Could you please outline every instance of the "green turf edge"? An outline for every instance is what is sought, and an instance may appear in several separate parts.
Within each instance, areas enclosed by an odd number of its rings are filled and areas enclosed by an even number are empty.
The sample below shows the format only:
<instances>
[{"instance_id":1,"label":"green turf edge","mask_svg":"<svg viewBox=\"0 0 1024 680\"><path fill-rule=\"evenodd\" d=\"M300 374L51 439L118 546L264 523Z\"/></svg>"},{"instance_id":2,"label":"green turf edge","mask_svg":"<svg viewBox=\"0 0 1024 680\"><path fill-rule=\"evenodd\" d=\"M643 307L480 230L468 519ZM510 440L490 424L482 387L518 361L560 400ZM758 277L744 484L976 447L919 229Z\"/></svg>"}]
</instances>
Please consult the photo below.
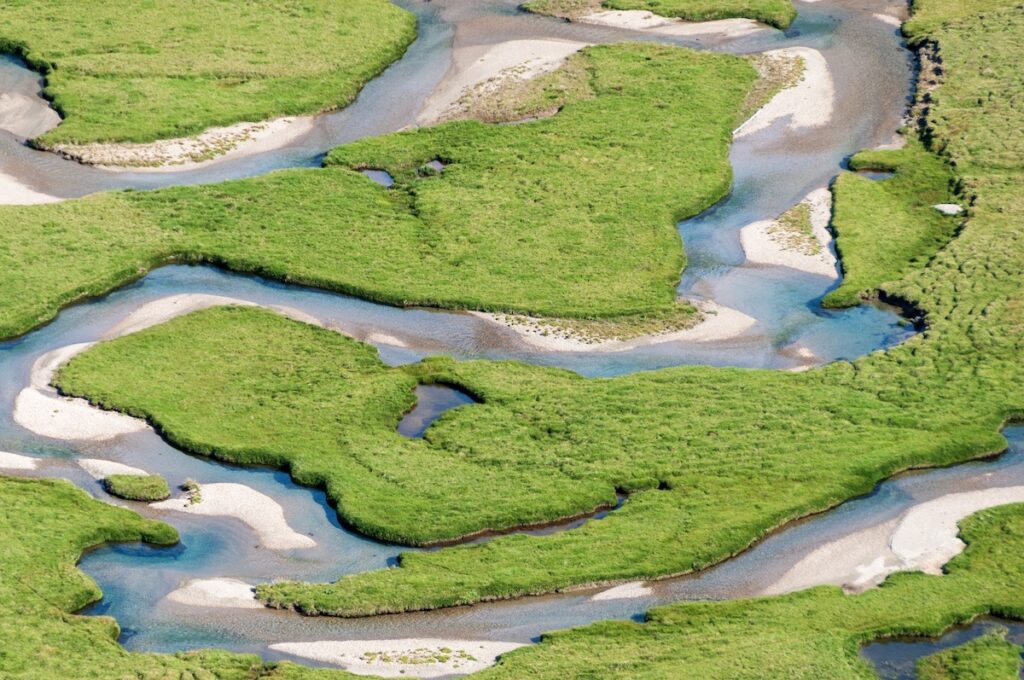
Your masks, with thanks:
<instances>
[{"instance_id":1,"label":"green turf edge","mask_svg":"<svg viewBox=\"0 0 1024 680\"><path fill-rule=\"evenodd\" d=\"M1022 669L1021 655L1024 651L1024 647L1006 640L1006 628L999 628L968 642L953 648L935 653L919 660L917 666L917 676L919 680L1019 680Z\"/></svg>"},{"instance_id":2,"label":"green turf edge","mask_svg":"<svg viewBox=\"0 0 1024 680\"><path fill-rule=\"evenodd\" d=\"M622 10L648 10L660 16L697 22L736 18L749 18L783 30L788 28L797 15L797 11L790 0L603 0L532 0L522 5L523 9L539 14L572 19L601 9Z\"/></svg>"},{"instance_id":3,"label":"green turf edge","mask_svg":"<svg viewBox=\"0 0 1024 680\"><path fill-rule=\"evenodd\" d=\"M401 57L416 38L416 19L414 15L383 0L359 0L366 8L367 18L380 19L382 28L391 33L381 43L370 45L363 39L362 48L373 47L376 51L353 63L342 64L349 72L345 80L326 93L320 102L295 105L288 102L286 93L268 95L266 104L257 116L250 103L234 114L230 109L195 115L205 108L187 93L169 93L170 98L185 100L189 122L146 121L146 110L133 111L131 101L115 103L116 114L106 123L88 123L85 131L78 131L81 107L90 106L86 118L102 116L97 104L89 101L88 94L75 92L71 97L65 91L79 86L75 79L87 80L91 69L76 67L76 59L89 58L90 49L120 57L143 44L127 42L116 46L91 43L89 19L102 20L101 13L91 12L82 17L69 16L63 20L57 7L43 8L22 3L9 7L0 24L5 34L0 36L0 52L15 55L44 77L43 95L62 118L62 124L28 142L32 146L46 150L60 145L116 142L143 143L194 135L212 127L225 126L244 121L257 122L282 116L312 114L344 107L353 101L364 85ZM163 76L170 81L183 84L190 79L220 87L245 72L244 65L233 72L173 72L173 60L182 56L171 51L168 55L172 77ZM32 31L41 31L44 36L59 34L64 36L62 42L42 48L33 44ZM171 28L175 22L188 20L187 12L177 12L169 19L135 18ZM123 76L126 86L143 73L149 61L130 65L136 72ZM151 107L154 93L136 99ZM112 30L109 25L99 32L109 40L117 41L107 34ZM57 74L69 79L68 83L54 83ZM107 81L115 76L98 77L91 74L98 83ZM210 25L224 31L226 21ZM61 25L62 21L70 22L73 30ZM301 68L296 74L296 80L303 78ZM152 9L134 8L136 12Z\"/></svg>"},{"instance_id":4,"label":"green turf edge","mask_svg":"<svg viewBox=\"0 0 1024 680\"><path fill-rule=\"evenodd\" d=\"M157 475L148 475L114 474L103 478L103 485L105 490L112 495L127 500L151 502L164 500L170 497L170 489L165 479Z\"/></svg>"}]
</instances>

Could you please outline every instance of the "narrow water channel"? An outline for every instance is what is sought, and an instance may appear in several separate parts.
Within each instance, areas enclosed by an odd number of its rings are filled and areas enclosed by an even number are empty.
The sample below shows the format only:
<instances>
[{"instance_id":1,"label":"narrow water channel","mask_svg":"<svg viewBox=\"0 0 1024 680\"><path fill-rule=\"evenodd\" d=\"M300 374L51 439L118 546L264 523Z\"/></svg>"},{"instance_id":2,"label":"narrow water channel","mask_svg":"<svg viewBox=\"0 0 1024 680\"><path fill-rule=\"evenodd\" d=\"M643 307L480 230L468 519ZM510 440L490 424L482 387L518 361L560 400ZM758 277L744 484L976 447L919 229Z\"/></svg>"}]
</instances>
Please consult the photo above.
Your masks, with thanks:
<instances>
[{"instance_id":1,"label":"narrow water channel","mask_svg":"<svg viewBox=\"0 0 1024 680\"><path fill-rule=\"evenodd\" d=\"M889 142L900 123L912 79L909 58L895 28L873 16L900 6L887 0L866 0L855 8L829 1L797 5L801 14L790 30L728 41L708 37L674 42L741 53L794 45L818 48L827 59L835 84L835 114L827 126L792 132L783 123L738 139L730 152L735 175L732 194L715 208L678 225L690 259L679 294L714 301L753 316L757 326L731 341L660 343L618 353L542 351L524 344L514 332L467 314L387 307L338 295L223 272L211 267L167 266L103 298L65 309L54 322L21 338L0 344L0 449L43 457L36 475L65 477L103 500L112 500L75 460L98 457L139 467L176 485L187 479L244 484L278 501L290 526L316 541L316 547L286 551L262 549L251 529L236 520L162 512L134 502L129 507L175 524L183 541L173 548L114 546L88 553L81 567L101 585L105 597L88 612L114 615L123 627L122 641L128 649L167 652L213 646L281 658L267 647L273 642L434 636L528 642L545 631L607 619L639 618L651 606L680 600L733 598L764 593L805 556L824 543L895 518L914 505L954 491L1024 484L1024 433L1009 428L1011 451L996 461L910 475L882 484L874 493L775 534L741 556L697 575L649 584L625 597L598 597L599 589L426 613L350 620L302 617L283 611L197 608L166 600L167 594L193 578L230 577L253 584L279 578L328 582L346 574L389 566L406 549L372 542L341 528L322 493L293 485L285 472L228 466L182 454L148 430L104 442L67 443L30 434L12 421L13 402L37 357L57 347L95 340L140 305L178 293L205 293L298 309L341 331L376 345L387 364L412 362L434 353L466 358L508 358L568 368L588 376L606 376L683 364L792 368L805 365L793 348L809 351L816 363L853 358L900 342L914 331L891 309L871 304L839 312L823 311L817 301L835 284L830 279L780 267L750 266L739 244L738 229L752 221L773 218L831 180L850 153ZM651 38L633 32L570 24L522 14L507 0L475 3L404 1L420 20L420 36L407 55L368 85L352 107L320 118L314 131L288 148L181 172L112 172L81 166L25 147L17 133L0 133L0 169L38 190L64 197L121 187L150 188L255 175L281 167L314 166L332 145L409 126L451 64L453 43L556 36L593 42ZM424 407L401 434L420 437L436 416L463 398L420 396ZM12 60L0 63L0 83L24 89L39 79Z\"/></svg>"}]
</instances>

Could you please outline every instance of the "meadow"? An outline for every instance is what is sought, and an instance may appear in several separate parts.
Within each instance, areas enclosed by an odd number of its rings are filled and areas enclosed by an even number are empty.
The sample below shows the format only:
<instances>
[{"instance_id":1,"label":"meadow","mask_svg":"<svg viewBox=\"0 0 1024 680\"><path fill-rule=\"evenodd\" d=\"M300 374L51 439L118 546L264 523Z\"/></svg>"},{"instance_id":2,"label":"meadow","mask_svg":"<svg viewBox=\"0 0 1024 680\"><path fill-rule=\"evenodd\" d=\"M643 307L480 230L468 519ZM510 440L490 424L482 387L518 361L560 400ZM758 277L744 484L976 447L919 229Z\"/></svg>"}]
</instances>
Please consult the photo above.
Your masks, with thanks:
<instances>
[{"instance_id":1,"label":"meadow","mask_svg":"<svg viewBox=\"0 0 1024 680\"><path fill-rule=\"evenodd\" d=\"M974 130L1020 114L995 106L995 122L976 103L979 91L1015 92L1011 67L1021 52L1011 35L1024 24L1019 8L995 2L983 16L937 23L936 33L910 34L915 42L938 39L947 68L945 84L934 93L928 133L937 161L882 182L861 182L839 229L884 238L891 222L905 225L926 250L905 249L908 260L871 273L875 279L902 274L882 292L924 311L927 330L896 349L802 373L685 367L591 381L567 372L509 362L431 360L403 369L377 369L357 381L395 380L403 385L369 408L354 398L345 409L317 396L364 388L340 378L303 379L356 350L319 332L259 311L239 315L238 334L268 348L250 365L225 366L224 333L208 322L190 329L190 343L176 341L184 320L101 346L76 358L58 377L64 390L149 418L185 449L225 457L257 454L291 469L297 480L325 485L345 521L372 536L413 543L584 512L614 499L615 490L632 492L628 502L604 521L547 537L508 536L484 544L402 556L400 568L348 576L333 584L279 583L260 587L260 596L272 604L313 613L357 615L438 607L545 592L582 584L653 578L698 569L723 560L780 524L869 491L878 481L907 468L949 464L1002 451L1001 425L1024 414L1020 359L1024 346L1024 303L1020 296L1024 243L1013 227L1021 215L1017 172L997 153L992 159L978 141L997 139ZM409 404L407 390L414 381L457 385L484 403L444 415L420 442L395 444L394 425ZM946 161L955 165L969 218L953 239L939 250L924 221L919 197L947 187ZM362 483L337 487L306 468L311 465L359 472ZM223 374L217 391L178 371L179 364L203 366L207 375ZM271 425L304 433L294 441L264 447ZM311 431L328 443L314 453L295 450ZM1010 125L999 143L1012 146L1022 125ZM867 238L849 238L844 250L873 246ZM924 180L918 193L900 185L919 174ZM923 3L918 21L945 8ZM182 407L181 400L202 392L197 408ZM987 40L984 63L976 56L978 39ZM267 377L267 363L281 365L278 375ZM856 277L857 258L849 254L850 276ZM836 184L840 205L848 181ZM209 412L232 413L215 423ZM212 430L230 422L223 436Z\"/></svg>"},{"instance_id":2,"label":"meadow","mask_svg":"<svg viewBox=\"0 0 1024 680\"><path fill-rule=\"evenodd\" d=\"M519 125L492 125L467 120L370 139L333 150L322 169L294 169L232 182L140 192L112 192L56 204L0 208L0 336L16 336L52 318L60 307L87 296L101 294L167 262L208 262L234 270L324 288L394 305L419 305L578 318L689 315L676 302L676 285L685 262L676 221L704 210L725 195L732 181L728 155L732 129L747 110L747 94L758 76L747 59L650 44L589 47L572 66L587 73L588 85L554 117ZM397 181L389 190L357 172L364 168L387 169ZM447 164L441 173L425 166L436 158ZM664 154L664 148L686 149L685 153Z\"/></svg>"},{"instance_id":3,"label":"meadow","mask_svg":"<svg viewBox=\"0 0 1024 680\"><path fill-rule=\"evenodd\" d=\"M919 680L1018 680L1022 670L1022 655L1024 648L1007 640L1003 629L982 636L957 647L939 652L920 660L917 671Z\"/></svg>"},{"instance_id":4,"label":"meadow","mask_svg":"<svg viewBox=\"0 0 1024 680\"><path fill-rule=\"evenodd\" d=\"M0 539L5 547L0 553L0 636L4 640L0 661L0 677L45 680L56 678L235 680L344 680L358 677L344 672L310 669L288 663L266 664L256 655L238 655L216 650L180 653L175 655L129 653L118 644L119 627L114 619L104 616L78 616L73 613L102 597L98 586L75 566L84 551L106 544L142 541L154 545L172 545L180 538L172 526L143 518L133 512L98 501L64 480L0 478Z\"/></svg>"},{"instance_id":5,"label":"meadow","mask_svg":"<svg viewBox=\"0 0 1024 680\"><path fill-rule=\"evenodd\" d=\"M5 3L0 18L0 51L18 54L47 80L44 93L64 120L60 125L33 141L40 147L97 142L143 142L194 135L207 128L340 108L351 102L364 84L398 58L415 37L415 17L384 0L297 0L286 3L258 0L241 3L198 3L187 0L82 2L74 0L51 0L45 3L14 0Z\"/></svg>"}]
</instances>

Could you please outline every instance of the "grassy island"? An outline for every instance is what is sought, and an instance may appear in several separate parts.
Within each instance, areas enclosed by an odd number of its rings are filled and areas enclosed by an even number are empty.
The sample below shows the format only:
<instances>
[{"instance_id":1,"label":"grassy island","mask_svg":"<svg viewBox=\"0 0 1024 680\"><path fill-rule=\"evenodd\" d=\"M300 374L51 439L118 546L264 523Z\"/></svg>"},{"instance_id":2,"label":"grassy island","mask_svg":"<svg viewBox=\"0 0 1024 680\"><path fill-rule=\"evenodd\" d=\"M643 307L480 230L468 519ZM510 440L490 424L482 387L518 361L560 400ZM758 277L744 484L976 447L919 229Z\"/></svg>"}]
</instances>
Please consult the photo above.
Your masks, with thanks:
<instances>
[{"instance_id":1,"label":"grassy island","mask_svg":"<svg viewBox=\"0 0 1024 680\"><path fill-rule=\"evenodd\" d=\"M143 142L194 135L207 128L339 108L351 102L362 86L402 54L415 35L415 17L384 0L297 0L286 3L264 0L233 3L187 0L82 2L75 0L47 0L6 2L0 15L0 51L17 53L47 78L44 93L65 121L35 141L43 147L66 143Z\"/></svg>"},{"instance_id":2,"label":"grassy island","mask_svg":"<svg viewBox=\"0 0 1024 680\"><path fill-rule=\"evenodd\" d=\"M314 613L356 615L444 606L545 592L580 584L655 577L702 568L728 557L777 525L869 491L878 481L906 468L949 464L1003 450L1002 424L1024 413L1024 302L1021 298L1024 244L1013 227L1024 213L1018 190L1020 175L1010 155L988 155L986 144L1019 145L1019 112L995 108L995 120L975 104L984 91L1013 93L1021 43L1004 37L1024 28L1024 15L1015 5L993 3L990 12L945 23L933 34L912 34L914 41L938 40L946 63L946 83L933 94L927 150L954 161L970 212L965 225L943 248L917 218L921 208L917 193L902 188L886 196L886 209L929 247L877 277L902 276L884 291L927 312L928 331L890 351L800 374L753 370L683 367L592 381L564 371L509 362L429 360L415 366L386 370L366 347L261 311L208 312L201 323L186 318L99 346L77 357L58 377L63 390L155 421L176 444L198 453L289 466L299 481L323 484L344 518L369 535L413 543L572 515L613 501L616 490L631 491L630 501L604 521L546 537L509 536L485 544L403 556L400 568L352 575L332 584L277 583L260 587L259 595L273 604ZM420 441L397 442L393 427L410 402L410 384L433 381L458 386L484 403L445 414ZM215 391L181 365L221 378ZM251 342L260 347L259 355L226 365ZM359 371L324 371L324 366L345 365L361 355ZM975 62L981 37L987 35L985 63ZM370 405L360 395L366 390L385 390ZM998 139L982 130L1009 121ZM887 236L887 223L874 221L878 241ZM234 333L216 322L233 313ZM922 193L938 186L930 169ZM347 476L356 482L335 487L330 480ZM942 11L942 5L923 4L920 13ZM320 437L323 445L308 447L310 436Z\"/></svg>"},{"instance_id":3,"label":"grassy island","mask_svg":"<svg viewBox=\"0 0 1024 680\"><path fill-rule=\"evenodd\" d=\"M107 543L143 541L163 546L178 542L177 532L167 524L141 518L136 513L100 502L65 481L0 477L0 581L0 638L4 639L0 659L0 677L27 680L50 680L54 678L242 680L344 680L358 677L339 671L310 669L288 663L266 664L256 655L238 655L216 650L167 654L128 653L118 643L119 627L114 619L104 616L77 616L72 613L101 598L98 586L74 566L84 551Z\"/></svg>"},{"instance_id":4,"label":"grassy island","mask_svg":"<svg viewBox=\"0 0 1024 680\"><path fill-rule=\"evenodd\" d=\"M725 195L732 181L727 149L757 72L746 59L649 44L591 47L577 57L576 70L587 74L586 98L565 104L558 115L523 125L489 125L467 121L369 139L334 150L323 169L288 170L234 182L142 192L114 192L56 204L0 208L0 337L19 334L51 318L63 304L107 291L165 262L211 262L228 268L329 289L395 305L421 305L577 318L669 316L679 310L675 288L685 260L675 221L702 211ZM386 168L397 180L386 190L357 171L363 168ZM442 172L424 170L425 164L438 158L447 164Z\"/></svg>"},{"instance_id":5,"label":"grassy island","mask_svg":"<svg viewBox=\"0 0 1024 680\"><path fill-rule=\"evenodd\" d=\"M684 677L734 679L780 678L849 680L877 678L869 663L857 654L861 645L876 639L898 635L938 635L952 626L988 614L1024 618L1024 597L1019 585L1024 577L1024 507L1017 505L986 511L967 519L961 532L969 548L948 565L948 574L939 577L910 572L891 576L882 587L854 596L843 594L838 588L822 587L783 596L723 602L686 603L652 609L643 623L608 622L546 635L538 646L512 651L496 668L479 675L484 679L592 677L675 678L680 668L686 669ZM971 658L985 662L995 675L950 674L921 677L1009 678L1017 676L997 673L1009 665L1009 653L1002 649L994 659L991 650L971 649ZM948 667L948 658L938 662Z\"/></svg>"},{"instance_id":6,"label":"grassy island","mask_svg":"<svg viewBox=\"0 0 1024 680\"><path fill-rule=\"evenodd\" d=\"M1019 584L1024 575L1024 506L1015 505L985 511L965 521L961 532L969 548L949 565L947 575L896 574L880 588L848 597L835 588L818 588L785 596L726 602L681 603L651 610L644 623L610 622L544 635L540 644L506 654L498 665L475 676L487 680L502 678L628 677L645 678L673 677L681 666L691 678L872 678L871 668L858 654L859 645L890 635L938 635L951 626L987 614L1024 618L1024 599ZM101 596L95 584L73 566L84 550L106 542L142 540L159 544L173 544L178 536L169 526L99 502L64 481L0 478L0 536L6 549L0 555L0 631L6 644L0 659L0 675L30 680L60 677L131 678L217 678L221 680L341 680L356 677L338 670L311 669L287 663L263 663L258 657L211 650L174 654L128 653L117 644L117 623L106 617L80 617L70 614ZM923 662L922 671L927 678L1010 678L1020 649L1000 639L981 639Z\"/></svg>"},{"instance_id":7,"label":"grassy island","mask_svg":"<svg viewBox=\"0 0 1024 680\"><path fill-rule=\"evenodd\" d=\"M1005 629L988 633L963 645L931 655L921 660L918 665L918 679L923 680L1019 680L1022 668L1021 656L1024 652L1024 648L1007 640Z\"/></svg>"},{"instance_id":8,"label":"grassy island","mask_svg":"<svg viewBox=\"0 0 1024 680\"><path fill-rule=\"evenodd\" d=\"M681 19L689 21L707 21L734 18L750 18L781 29L787 28L796 17L797 13L790 0L531 0L523 5L525 9L537 13L573 19L597 12L611 10L647 10L664 17Z\"/></svg>"},{"instance_id":9,"label":"grassy island","mask_svg":"<svg viewBox=\"0 0 1024 680\"><path fill-rule=\"evenodd\" d=\"M159 476L126 475L120 474L107 476L103 481L104 488L110 494L127 500L142 501L158 501L167 499L171 494L166 480Z\"/></svg>"}]
</instances>

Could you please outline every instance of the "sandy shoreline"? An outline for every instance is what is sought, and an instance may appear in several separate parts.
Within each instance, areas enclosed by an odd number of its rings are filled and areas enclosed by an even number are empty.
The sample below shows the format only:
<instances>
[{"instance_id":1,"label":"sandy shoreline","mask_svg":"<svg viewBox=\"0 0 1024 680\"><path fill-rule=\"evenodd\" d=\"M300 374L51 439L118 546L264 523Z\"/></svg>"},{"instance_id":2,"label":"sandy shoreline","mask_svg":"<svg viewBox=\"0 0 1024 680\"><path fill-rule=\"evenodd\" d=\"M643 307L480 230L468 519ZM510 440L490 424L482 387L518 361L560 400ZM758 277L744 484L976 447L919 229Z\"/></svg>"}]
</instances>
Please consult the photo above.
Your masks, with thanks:
<instances>
[{"instance_id":1,"label":"sandy shoreline","mask_svg":"<svg viewBox=\"0 0 1024 680\"><path fill-rule=\"evenodd\" d=\"M33 470L39 468L39 459L9 452L0 451L0 470Z\"/></svg>"},{"instance_id":2,"label":"sandy shoreline","mask_svg":"<svg viewBox=\"0 0 1024 680\"><path fill-rule=\"evenodd\" d=\"M463 112L460 102L464 97L476 97L483 96L511 80L526 80L557 69L568 56L585 47L588 43L559 40L513 40L493 45L458 47L454 50L453 68L427 100L416 121L421 125L429 125L456 117Z\"/></svg>"},{"instance_id":3,"label":"sandy shoreline","mask_svg":"<svg viewBox=\"0 0 1024 680\"><path fill-rule=\"evenodd\" d=\"M752 263L786 267L835 279L839 277L838 263L831 249L832 237L828 230L831 217L831 192L826 188L819 188L809 194L800 204L809 207L812 235L817 244L818 252L798 248L784 242L779 235L783 228L778 220L763 220L745 226L740 233L741 243L748 261Z\"/></svg>"},{"instance_id":4,"label":"sandy shoreline","mask_svg":"<svg viewBox=\"0 0 1024 680\"><path fill-rule=\"evenodd\" d=\"M59 202L65 199L36 191L23 184L16 178L0 171L0 205L32 205Z\"/></svg>"},{"instance_id":5,"label":"sandy shoreline","mask_svg":"<svg viewBox=\"0 0 1024 680\"><path fill-rule=\"evenodd\" d=\"M29 386L20 391L15 401L13 418L16 423L37 435L69 441L100 441L143 430L149 426L145 422L122 414L93 407L85 400L61 396L50 384L57 369L76 355L91 347L94 343L80 343L50 351L40 356L32 366Z\"/></svg>"},{"instance_id":6,"label":"sandy shoreline","mask_svg":"<svg viewBox=\"0 0 1024 680\"><path fill-rule=\"evenodd\" d=\"M101 459L77 459L78 464L91 476L95 479L101 480L111 475L149 476L149 473L139 468L113 461Z\"/></svg>"},{"instance_id":7,"label":"sandy shoreline","mask_svg":"<svg viewBox=\"0 0 1024 680\"><path fill-rule=\"evenodd\" d=\"M211 307L224 306L258 307L271 310L293 320L312 325L323 326L319 319L297 309L278 305L267 306L241 299L209 294L183 293L157 299L140 306L103 334L103 339L111 339L138 332L180 316Z\"/></svg>"},{"instance_id":8,"label":"sandy shoreline","mask_svg":"<svg viewBox=\"0 0 1024 680\"><path fill-rule=\"evenodd\" d=\"M422 638L412 639L328 641L280 643L270 645L270 649L295 656L339 665L349 672L360 675L376 675L386 677L408 677L431 678L449 675L469 674L492 666L500 655L525 645L519 643Z\"/></svg>"},{"instance_id":9,"label":"sandy shoreline","mask_svg":"<svg viewBox=\"0 0 1024 680\"><path fill-rule=\"evenodd\" d=\"M147 422L117 412L104 410L93 406L83 399L61 396L51 384L57 369L78 354L90 348L96 343L80 343L50 351L39 357L33 365L30 374L30 384L19 393L15 401L13 417L16 423L38 435L71 441L82 440L100 441L148 429ZM185 314L214 306L232 305L258 307L256 303L222 296L199 294L180 294L155 300L138 308L104 334L103 339L110 339L137 332ZM271 305L269 309L294 320L315 325L322 325L319 320L299 310Z\"/></svg>"},{"instance_id":10,"label":"sandy shoreline","mask_svg":"<svg viewBox=\"0 0 1024 680\"><path fill-rule=\"evenodd\" d=\"M233 483L213 483L200 486L201 501L193 503L189 498L176 498L149 504L151 508L203 516L223 516L238 519L250 527L258 536L265 547L278 550L288 550L314 547L317 543L308 536L298 533L287 523L282 506L270 497L245 485Z\"/></svg>"},{"instance_id":11,"label":"sandy shoreline","mask_svg":"<svg viewBox=\"0 0 1024 680\"><path fill-rule=\"evenodd\" d=\"M532 347L555 352L620 352L646 346L672 342L688 342L701 343L728 340L741 336L757 324L755 319L737 310L719 305L710 301L693 301L704 317L703 321L686 329L642 336L626 340L611 340L600 342L590 342L564 334L558 334L544 330L544 318L522 317L524 324L511 324L502 319L504 315L475 311L468 313L514 331L524 343Z\"/></svg>"},{"instance_id":12,"label":"sandy shoreline","mask_svg":"<svg viewBox=\"0 0 1024 680\"><path fill-rule=\"evenodd\" d=\"M835 98L835 88L829 67L822 53L815 49L804 47L793 47L763 52L768 57L800 58L805 63L802 78L796 85L782 90L738 128L734 132L734 137L738 138L767 128L779 121L787 121L787 129L792 132L805 128L815 128L827 125L833 117Z\"/></svg>"},{"instance_id":13,"label":"sandy shoreline","mask_svg":"<svg viewBox=\"0 0 1024 680\"><path fill-rule=\"evenodd\" d=\"M254 586L246 582L230 578L191 579L165 597L168 601L191 606L214 608L258 609L264 608L255 598Z\"/></svg>"},{"instance_id":14,"label":"sandy shoreline","mask_svg":"<svg viewBox=\"0 0 1024 680\"><path fill-rule=\"evenodd\" d=\"M129 170L137 172L173 172L201 167L224 160L262 153L286 146L313 129L314 116L291 116L260 122L241 122L230 126L209 128L196 136L161 140L147 143L118 143L58 144L46 149L67 159L111 170Z\"/></svg>"},{"instance_id":15,"label":"sandy shoreline","mask_svg":"<svg viewBox=\"0 0 1024 680\"><path fill-rule=\"evenodd\" d=\"M682 37L718 35L727 38L737 38L763 32L775 30L750 19L738 18L699 22L688 22L680 19L661 16L645 10L611 10L592 13L576 19L578 23L590 24L635 30L658 35Z\"/></svg>"},{"instance_id":16,"label":"sandy shoreline","mask_svg":"<svg viewBox=\"0 0 1024 680\"><path fill-rule=\"evenodd\" d=\"M932 574L941 574L943 566L967 547L959 537L958 523L971 515L988 508L1024 501L1024 486L1013 486L949 494L913 506L899 517L848 535L819 547L788 570L781 578L759 593L765 595L782 594L825 584L842 586L847 591L858 592L879 584L890 574L899 571L922 571Z\"/></svg>"},{"instance_id":17,"label":"sandy shoreline","mask_svg":"<svg viewBox=\"0 0 1024 680\"><path fill-rule=\"evenodd\" d=\"M629 582L609 588L598 593L591 597L591 601L603 601L623 599L631 599L645 597L653 593L653 590L642 582Z\"/></svg>"}]
</instances>

